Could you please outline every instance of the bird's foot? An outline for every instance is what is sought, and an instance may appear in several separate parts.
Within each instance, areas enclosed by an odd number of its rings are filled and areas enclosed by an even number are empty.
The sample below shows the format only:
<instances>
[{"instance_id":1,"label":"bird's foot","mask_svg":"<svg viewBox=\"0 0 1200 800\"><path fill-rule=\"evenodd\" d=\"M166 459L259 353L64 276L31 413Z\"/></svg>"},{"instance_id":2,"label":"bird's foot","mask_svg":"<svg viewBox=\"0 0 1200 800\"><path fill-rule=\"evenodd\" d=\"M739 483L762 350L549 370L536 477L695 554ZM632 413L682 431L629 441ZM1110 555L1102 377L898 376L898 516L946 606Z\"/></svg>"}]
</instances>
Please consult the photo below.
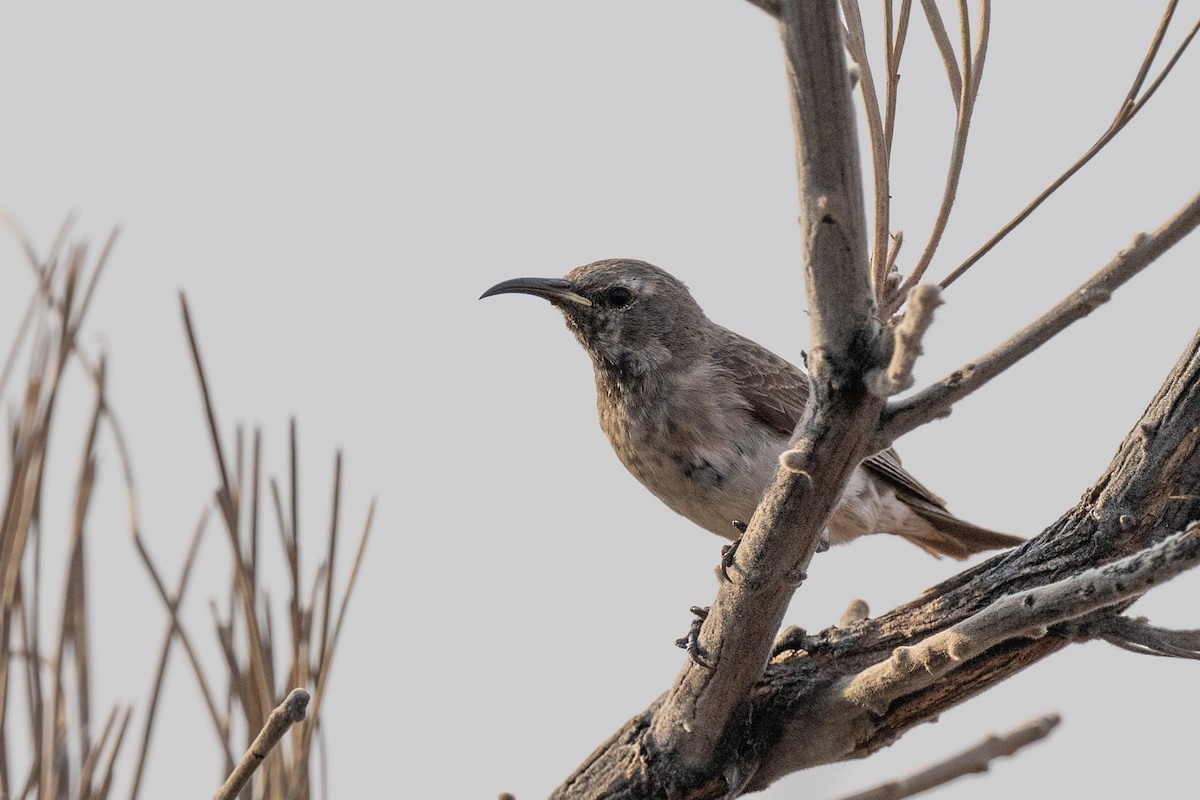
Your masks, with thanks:
<instances>
[{"instance_id":1,"label":"bird's foot","mask_svg":"<svg viewBox=\"0 0 1200 800\"><path fill-rule=\"evenodd\" d=\"M721 554L721 560L717 572L720 577L726 582L732 582L728 572L729 568L734 564L737 550L748 527L747 523L737 520L733 520L732 524L739 533L739 536L729 544L722 547Z\"/></svg>"},{"instance_id":2,"label":"bird's foot","mask_svg":"<svg viewBox=\"0 0 1200 800\"><path fill-rule=\"evenodd\" d=\"M816 552L821 553L828 551L831 545L830 544L829 533L827 529L822 531L822 532L817 544Z\"/></svg>"},{"instance_id":3,"label":"bird's foot","mask_svg":"<svg viewBox=\"0 0 1200 800\"><path fill-rule=\"evenodd\" d=\"M716 666L700 652L699 637L702 626L709 613L709 607L691 606L690 611L694 616L688 634L684 637L676 640L674 645L685 650L692 661L699 666L712 670Z\"/></svg>"}]
</instances>

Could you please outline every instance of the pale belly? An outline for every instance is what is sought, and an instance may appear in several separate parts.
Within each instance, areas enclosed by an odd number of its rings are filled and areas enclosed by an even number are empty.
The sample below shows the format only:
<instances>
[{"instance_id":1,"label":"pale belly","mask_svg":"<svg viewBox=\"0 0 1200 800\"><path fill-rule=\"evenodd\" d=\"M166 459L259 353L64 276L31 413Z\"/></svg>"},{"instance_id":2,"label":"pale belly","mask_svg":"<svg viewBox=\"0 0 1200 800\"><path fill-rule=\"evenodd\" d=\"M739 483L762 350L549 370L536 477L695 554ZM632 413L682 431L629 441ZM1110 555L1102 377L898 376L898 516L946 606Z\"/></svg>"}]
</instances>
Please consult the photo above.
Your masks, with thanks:
<instances>
[{"instance_id":1,"label":"pale belly","mask_svg":"<svg viewBox=\"0 0 1200 800\"><path fill-rule=\"evenodd\" d=\"M762 435L761 429L741 436L739 446L731 446L714 438L704 443L703 447L665 448L644 440L635 442L627 438L620 445L610 436L615 451L630 473L667 506L706 530L728 539L739 536L733 520L749 523L763 493L774 474L780 453L788 446L786 440ZM860 467L855 469L829 521L827 537L830 544L840 544L865 534L880 532L897 532L901 529L900 518L912 516L885 483Z\"/></svg>"}]
</instances>

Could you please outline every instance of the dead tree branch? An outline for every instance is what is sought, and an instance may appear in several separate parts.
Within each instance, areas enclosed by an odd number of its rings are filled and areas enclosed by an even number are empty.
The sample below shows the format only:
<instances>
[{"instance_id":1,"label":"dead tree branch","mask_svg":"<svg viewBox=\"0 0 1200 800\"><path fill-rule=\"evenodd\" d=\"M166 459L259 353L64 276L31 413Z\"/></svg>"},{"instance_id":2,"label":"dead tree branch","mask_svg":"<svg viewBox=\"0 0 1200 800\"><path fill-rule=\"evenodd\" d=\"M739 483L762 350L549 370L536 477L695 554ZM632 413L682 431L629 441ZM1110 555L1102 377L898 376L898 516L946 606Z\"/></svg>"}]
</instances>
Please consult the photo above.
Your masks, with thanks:
<instances>
[{"instance_id":1,"label":"dead tree branch","mask_svg":"<svg viewBox=\"0 0 1200 800\"><path fill-rule=\"evenodd\" d=\"M282 703L271 712L266 723L231 775L214 796L214 800L233 800L247 783L259 766L292 725L304 720L310 696L307 691L298 688L292 690Z\"/></svg>"},{"instance_id":2,"label":"dead tree branch","mask_svg":"<svg viewBox=\"0 0 1200 800\"><path fill-rule=\"evenodd\" d=\"M1020 750L1047 737L1061 722L1058 714L1048 714L1001 735L991 735L978 744L946 760L904 778L889 782L869 790L841 798L841 800L901 800L940 786L967 775L988 772L992 761L1002 757L1011 757Z\"/></svg>"},{"instance_id":3,"label":"dead tree branch","mask_svg":"<svg viewBox=\"0 0 1200 800\"><path fill-rule=\"evenodd\" d=\"M1121 102L1110 126L1084 154L1065 171L1051 182L1039 195L939 283L940 288L946 288L959 278L1037 210L1039 206L1087 164L1117 136L1146 104L1164 81L1200 30L1200 19L1195 23L1146 91L1141 92L1173 16L1178 0L1170 0L1131 87Z\"/></svg>"},{"instance_id":4,"label":"dead tree branch","mask_svg":"<svg viewBox=\"0 0 1200 800\"><path fill-rule=\"evenodd\" d=\"M868 389L869 377L888 368L898 349L897 379L909 372L919 340L918 323L900 346L879 324L866 244L861 178L841 28L834 0L754 3L778 14L786 53L796 133L807 298L812 330L810 403L753 518L697 638L708 665L688 659L673 687L599 747L555 793L555 798L736 797L807 767L864 757L1027 666L1088 635L1099 636L1105 621L1121 612L1149 587L1200 560L1200 480L1200 335L1191 344L1106 471L1081 501L1038 537L930 589L920 598L875 619L846 618L847 627L833 627L811 636L797 630L772 651L772 641L792 594L805 576L821 532L854 467L887 440L928 420L1108 298L1111 292L1198 224L1200 198L1152 236L1142 238L1071 297L955 381L945 381L892 408ZM976 79L969 49L964 45L963 97Z\"/></svg>"},{"instance_id":5,"label":"dead tree branch","mask_svg":"<svg viewBox=\"0 0 1200 800\"><path fill-rule=\"evenodd\" d=\"M864 215L853 110L836 2L827 0L818 4L784 4L782 24L797 134L797 161L801 190L802 226L813 345L809 357L814 399L793 440L794 444L757 511L737 553L735 581L722 585L700 633L700 649L715 666L711 670L688 659L675 685L650 722L647 743L657 759L679 770L678 782L689 783L688 775L704 773L730 741L741 739L749 693L762 673L791 595L802 580L826 522L851 472L868 452L869 442L860 435L873 427L883 402L866 392L860 377L876 364L880 335L867 265ZM725 779L732 788L748 776L732 774Z\"/></svg>"},{"instance_id":6,"label":"dead tree branch","mask_svg":"<svg viewBox=\"0 0 1200 800\"><path fill-rule=\"evenodd\" d=\"M978 360L965 365L937 383L907 399L892 405L885 411L881 432L881 449L902 435L932 420L947 415L953 404L979 388L1062 331L1108 301L1112 293L1180 241L1200 224L1200 194L1197 194L1173 217L1151 234L1139 234L1131 246L1120 253L1092 277L1034 322Z\"/></svg>"}]
</instances>

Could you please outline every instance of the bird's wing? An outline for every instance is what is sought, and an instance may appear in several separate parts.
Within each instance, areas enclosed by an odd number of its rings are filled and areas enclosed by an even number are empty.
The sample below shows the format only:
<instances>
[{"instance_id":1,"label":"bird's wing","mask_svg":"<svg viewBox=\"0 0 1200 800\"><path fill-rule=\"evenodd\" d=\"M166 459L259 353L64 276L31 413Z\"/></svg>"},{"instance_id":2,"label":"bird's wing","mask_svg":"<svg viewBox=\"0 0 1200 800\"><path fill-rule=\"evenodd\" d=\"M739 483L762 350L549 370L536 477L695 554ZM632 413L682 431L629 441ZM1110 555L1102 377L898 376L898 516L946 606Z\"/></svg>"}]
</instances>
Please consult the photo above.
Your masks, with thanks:
<instances>
[{"instance_id":1,"label":"bird's wing","mask_svg":"<svg viewBox=\"0 0 1200 800\"><path fill-rule=\"evenodd\" d=\"M927 488L903 468L899 457L893 448L889 448L866 459L863 464L877 474L885 478L896 487L904 489L921 500L939 507L945 507L945 501Z\"/></svg>"},{"instance_id":2,"label":"bird's wing","mask_svg":"<svg viewBox=\"0 0 1200 800\"><path fill-rule=\"evenodd\" d=\"M713 352L716 365L728 372L752 415L783 437L790 437L802 414L809 394L808 376L798 368L756 343L722 327L719 340Z\"/></svg>"},{"instance_id":3,"label":"bird's wing","mask_svg":"<svg viewBox=\"0 0 1200 800\"><path fill-rule=\"evenodd\" d=\"M782 436L790 438L802 414L809 394L809 378L803 371L760 345L728 329L720 328L720 341L714 349L716 364L730 373L750 412L759 420ZM932 512L939 511L945 514L945 501L922 484L904 468L895 449L889 448L865 459L863 465L893 486L907 503Z\"/></svg>"},{"instance_id":4,"label":"bird's wing","mask_svg":"<svg viewBox=\"0 0 1200 800\"><path fill-rule=\"evenodd\" d=\"M809 393L809 378L803 371L760 345L722 327L720 340L713 354L718 365L729 372L752 414L781 436L790 437L803 412ZM904 469L894 449L889 448L866 459L864 466L913 498L943 509L945 502Z\"/></svg>"}]
</instances>

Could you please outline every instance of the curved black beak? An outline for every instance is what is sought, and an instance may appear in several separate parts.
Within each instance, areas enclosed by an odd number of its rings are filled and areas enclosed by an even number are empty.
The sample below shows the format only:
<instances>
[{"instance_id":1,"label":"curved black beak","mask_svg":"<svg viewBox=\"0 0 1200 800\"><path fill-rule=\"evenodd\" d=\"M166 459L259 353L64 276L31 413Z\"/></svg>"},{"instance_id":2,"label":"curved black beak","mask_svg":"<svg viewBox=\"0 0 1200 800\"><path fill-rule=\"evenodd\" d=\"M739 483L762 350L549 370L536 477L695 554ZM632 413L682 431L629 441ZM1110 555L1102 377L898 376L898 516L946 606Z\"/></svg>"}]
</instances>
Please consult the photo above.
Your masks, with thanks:
<instances>
[{"instance_id":1,"label":"curved black beak","mask_svg":"<svg viewBox=\"0 0 1200 800\"><path fill-rule=\"evenodd\" d=\"M488 289L481 295L480 299L504 293L522 293L538 296L553 301L567 301L589 307L593 305L589 299L575 292L571 284L567 280L551 278L517 278L504 281Z\"/></svg>"}]
</instances>

